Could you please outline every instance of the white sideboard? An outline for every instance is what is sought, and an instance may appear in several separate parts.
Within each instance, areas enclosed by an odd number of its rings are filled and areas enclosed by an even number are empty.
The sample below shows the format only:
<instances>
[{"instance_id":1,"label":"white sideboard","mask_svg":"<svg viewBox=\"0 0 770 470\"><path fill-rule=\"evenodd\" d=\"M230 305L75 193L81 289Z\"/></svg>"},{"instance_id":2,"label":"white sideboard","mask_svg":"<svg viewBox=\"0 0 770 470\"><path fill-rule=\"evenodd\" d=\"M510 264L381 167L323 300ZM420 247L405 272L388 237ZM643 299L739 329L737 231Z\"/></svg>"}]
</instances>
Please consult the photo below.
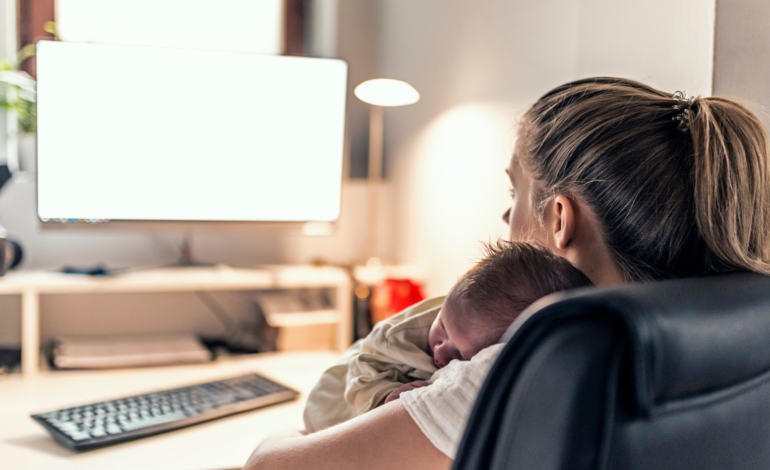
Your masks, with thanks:
<instances>
[{"instance_id":1,"label":"white sideboard","mask_svg":"<svg viewBox=\"0 0 770 470\"><path fill-rule=\"evenodd\" d=\"M352 336L352 284L349 276L344 269L331 267L291 266L268 266L257 269L246 269L219 265L211 267L186 267L150 269L109 276L89 276L54 272L32 271L11 272L0 278L0 295L21 295L22 353L22 374L35 374L40 368L40 296L48 294L69 294L147 292L178 292L321 288L336 289L335 310L301 314L301 316L271 319L273 323L288 325L301 320L305 325L336 323L335 345L339 351L345 350L350 344Z\"/></svg>"}]
</instances>

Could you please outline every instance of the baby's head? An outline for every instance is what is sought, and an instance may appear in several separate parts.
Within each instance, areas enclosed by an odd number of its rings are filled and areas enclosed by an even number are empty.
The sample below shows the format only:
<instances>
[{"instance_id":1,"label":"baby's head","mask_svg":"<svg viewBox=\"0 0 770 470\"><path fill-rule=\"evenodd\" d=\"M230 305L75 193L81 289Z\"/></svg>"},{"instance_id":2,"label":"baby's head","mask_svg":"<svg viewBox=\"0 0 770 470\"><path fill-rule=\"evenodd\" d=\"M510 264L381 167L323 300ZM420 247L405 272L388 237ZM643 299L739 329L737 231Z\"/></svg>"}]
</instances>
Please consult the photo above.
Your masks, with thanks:
<instances>
[{"instance_id":1,"label":"baby's head","mask_svg":"<svg viewBox=\"0 0 770 470\"><path fill-rule=\"evenodd\" d=\"M501 241L485 245L485 257L456 283L447 295L441 310L430 328L429 341L436 367L442 368L452 360L470 360L476 353L498 341L516 317L527 307L537 300L549 294L573 288L592 285L591 281L579 270L544 247L527 243Z\"/></svg>"}]
</instances>

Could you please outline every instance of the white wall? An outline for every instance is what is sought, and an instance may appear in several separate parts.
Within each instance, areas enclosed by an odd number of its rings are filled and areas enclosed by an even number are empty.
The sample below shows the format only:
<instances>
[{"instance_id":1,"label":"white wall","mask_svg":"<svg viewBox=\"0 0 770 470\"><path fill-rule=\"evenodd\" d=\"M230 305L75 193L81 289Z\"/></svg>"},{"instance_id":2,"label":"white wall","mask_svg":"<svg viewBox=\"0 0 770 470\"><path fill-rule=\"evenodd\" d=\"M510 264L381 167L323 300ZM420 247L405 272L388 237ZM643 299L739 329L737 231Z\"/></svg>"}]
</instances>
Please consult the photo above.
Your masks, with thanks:
<instances>
[{"instance_id":1,"label":"white wall","mask_svg":"<svg viewBox=\"0 0 770 470\"><path fill-rule=\"evenodd\" d=\"M642 2L630 0L580 0L579 17L579 41L577 65L577 77L584 77L602 75L621 76L639 80L667 91L687 91L689 95L710 95L712 91L712 78L714 47L715 0L646 0Z\"/></svg>"},{"instance_id":2,"label":"white wall","mask_svg":"<svg viewBox=\"0 0 770 470\"><path fill-rule=\"evenodd\" d=\"M729 96L750 100L760 105L753 107L759 114L766 127L770 127L770 79L770 24L770 3L765 0L719 0L717 7L717 16L714 61L714 95Z\"/></svg>"},{"instance_id":3,"label":"white wall","mask_svg":"<svg viewBox=\"0 0 770 470\"><path fill-rule=\"evenodd\" d=\"M381 76L406 80L420 91L423 99L416 105L389 110L386 114L386 147L392 168L397 220L397 255L401 261L421 264L428 270L428 293L442 295L471 264L472 258L478 254L478 241L500 236L507 231L500 218L507 204L507 180L503 172L512 146L517 116L547 90L569 80L597 75L618 75L643 80L671 91L682 90L697 94L710 94L713 48L714 0L547 0L535 2L526 0L388 0L380 3Z\"/></svg>"},{"instance_id":4,"label":"white wall","mask_svg":"<svg viewBox=\"0 0 770 470\"><path fill-rule=\"evenodd\" d=\"M268 54L280 54L283 48L283 0L59 0L55 1L57 34L65 41L91 43L182 48Z\"/></svg>"}]
</instances>

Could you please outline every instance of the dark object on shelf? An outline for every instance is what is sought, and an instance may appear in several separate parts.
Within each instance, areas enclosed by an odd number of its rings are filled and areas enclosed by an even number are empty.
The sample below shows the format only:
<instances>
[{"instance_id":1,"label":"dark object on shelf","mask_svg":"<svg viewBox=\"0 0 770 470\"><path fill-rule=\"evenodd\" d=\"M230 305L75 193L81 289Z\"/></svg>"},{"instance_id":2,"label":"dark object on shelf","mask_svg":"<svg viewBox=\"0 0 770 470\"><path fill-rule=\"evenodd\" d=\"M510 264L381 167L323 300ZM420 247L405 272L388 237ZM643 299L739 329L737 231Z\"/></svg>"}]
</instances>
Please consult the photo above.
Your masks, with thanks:
<instances>
[{"instance_id":1,"label":"dark object on shelf","mask_svg":"<svg viewBox=\"0 0 770 470\"><path fill-rule=\"evenodd\" d=\"M102 402L68 408L32 415L57 441L67 447L78 451L89 450L172 430L229 415L293 399L299 396L298 392L256 374L243 376Z\"/></svg>"},{"instance_id":2,"label":"dark object on shelf","mask_svg":"<svg viewBox=\"0 0 770 470\"><path fill-rule=\"evenodd\" d=\"M12 177L7 165L0 165L0 190L4 186L6 182L10 180Z\"/></svg>"},{"instance_id":3,"label":"dark object on shelf","mask_svg":"<svg viewBox=\"0 0 770 470\"><path fill-rule=\"evenodd\" d=\"M248 354L268 352L273 352L277 350L277 346L278 328L273 327L268 324L258 307L254 318L246 320L239 324L238 328L231 331L220 337L199 337L199 339L207 349L209 349L216 358L217 350L223 349L232 354Z\"/></svg>"},{"instance_id":4,"label":"dark object on shelf","mask_svg":"<svg viewBox=\"0 0 770 470\"><path fill-rule=\"evenodd\" d=\"M251 302L254 313L247 318L240 321L234 321L228 313L226 308L209 293L205 292L196 292L197 296L221 322L225 328L225 333L217 337L199 337L200 341L215 355L220 348L226 349L229 353L242 354L272 352L277 350L278 329L268 324L264 311L258 302Z\"/></svg>"},{"instance_id":5,"label":"dark object on shelf","mask_svg":"<svg viewBox=\"0 0 770 470\"><path fill-rule=\"evenodd\" d=\"M76 267L67 265L67 266L62 267L60 271L67 274L77 274L95 276L108 276L112 274L112 272L106 268L106 266L100 264L92 267Z\"/></svg>"},{"instance_id":6,"label":"dark object on shelf","mask_svg":"<svg viewBox=\"0 0 770 470\"><path fill-rule=\"evenodd\" d=\"M4 348L0 348L0 372L10 373L17 367L21 364L21 349Z\"/></svg>"},{"instance_id":7,"label":"dark object on shelf","mask_svg":"<svg viewBox=\"0 0 770 470\"><path fill-rule=\"evenodd\" d=\"M353 299L353 307L354 335L353 342L366 337L372 331L371 310L371 288L362 284L356 287Z\"/></svg>"},{"instance_id":8,"label":"dark object on shelf","mask_svg":"<svg viewBox=\"0 0 770 470\"><path fill-rule=\"evenodd\" d=\"M21 246L16 242L7 238L7 232L4 228L0 226L0 276L4 275L9 270L14 268L20 264L23 258L23 252Z\"/></svg>"},{"instance_id":9,"label":"dark object on shelf","mask_svg":"<svg viewBox=\"0 0 770 470\"><path fill-rule=\"evenodd\" d=\"M230 338L230 347L235 348L240 347L244 349L251 349L251 352L271 352L277 350L278 328L271 326L267 321L265 313L258 302L254 302L254 315L248 319L248 321L242 325L242 331L246 334L239 336Z\"/></svg>"}]
</instances>

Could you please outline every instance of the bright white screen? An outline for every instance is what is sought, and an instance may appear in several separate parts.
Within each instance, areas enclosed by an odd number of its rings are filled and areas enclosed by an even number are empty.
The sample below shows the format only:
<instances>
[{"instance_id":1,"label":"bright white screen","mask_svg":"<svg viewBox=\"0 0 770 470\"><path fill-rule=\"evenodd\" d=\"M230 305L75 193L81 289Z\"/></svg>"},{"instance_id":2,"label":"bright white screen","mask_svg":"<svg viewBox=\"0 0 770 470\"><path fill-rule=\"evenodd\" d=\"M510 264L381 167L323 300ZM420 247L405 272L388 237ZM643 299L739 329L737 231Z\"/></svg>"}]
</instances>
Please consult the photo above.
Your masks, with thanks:
<instances>
[{"instance_id":1,"label":"bright white screen","mask_svg":"<svg viewBox=\"0 0 770 470\"><path fill-rule=\"evenodd\" d=\"M212 221L333 221L339 216L344 132L347 64L337 60L53 42L40 42L37 54L38 86L38 212L41 219Z\"/></svg>"}]
</instances>

